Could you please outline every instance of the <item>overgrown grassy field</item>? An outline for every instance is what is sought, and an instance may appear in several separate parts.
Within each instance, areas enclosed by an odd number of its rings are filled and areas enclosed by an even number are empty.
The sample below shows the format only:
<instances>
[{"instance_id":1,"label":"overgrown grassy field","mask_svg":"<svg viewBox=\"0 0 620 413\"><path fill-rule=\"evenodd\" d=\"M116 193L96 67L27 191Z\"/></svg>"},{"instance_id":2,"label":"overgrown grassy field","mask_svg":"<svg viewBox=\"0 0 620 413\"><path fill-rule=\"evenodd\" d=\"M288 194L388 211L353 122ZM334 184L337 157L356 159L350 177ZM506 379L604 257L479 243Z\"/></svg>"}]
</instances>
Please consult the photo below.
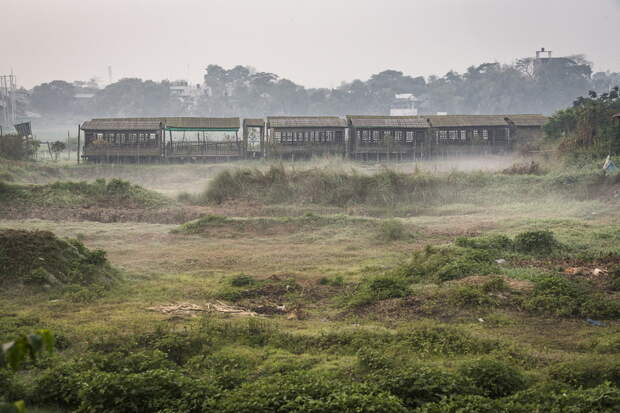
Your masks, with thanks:
<instances>
[{"instance_id":1,"label":"overgrown grassy field","mask_svg":"<svg viewBox=\"0 0 620 413\"><path fill-rule=\"evenodd\" d=\"M136 214L114 222L71 216L71 220L50 220L39 207L17 220L5 214L0 222L0 240L33 235L39 244L30 255L21 256L0 242L0 342L46 327L56 333L56 351L14 372L0 368L0 400L24 400L34 412L610 412L620 410L620 207L618 180L591 167L544 166L538 170L511 168L511 159L495 170L471 171L406 164L353 166L322 162L290 165L242 163L228 170L225 164L190 189L183 173L177 192L171 180L159 186L140 175L159 174L156 166L123 166L121 178L145 185L150 190L129 186L131 197L162 200L167 212L185 219L169 220L157 215L146 221ZM111 182L83 184L55 183L23 178L13 172L12 182L0 187L0 209L22 199L5 190L36 181L46 184L29 190L28 196L44 192L48 207L62 201L67 208L83 208L84 199L100 199L90 208L128 208L105 189ZM81 181L112 175L90 172L55 171L61 179ZM50 284L48 273L75 275L77 270L105 274ZM131 202L132 209L151 209L159 206ZM78 198L71 190L77 185L82 189ZM60 271L64 259L71 271ZM46 238L54 248L41 244Z\"/></svg>"}]
</instances>

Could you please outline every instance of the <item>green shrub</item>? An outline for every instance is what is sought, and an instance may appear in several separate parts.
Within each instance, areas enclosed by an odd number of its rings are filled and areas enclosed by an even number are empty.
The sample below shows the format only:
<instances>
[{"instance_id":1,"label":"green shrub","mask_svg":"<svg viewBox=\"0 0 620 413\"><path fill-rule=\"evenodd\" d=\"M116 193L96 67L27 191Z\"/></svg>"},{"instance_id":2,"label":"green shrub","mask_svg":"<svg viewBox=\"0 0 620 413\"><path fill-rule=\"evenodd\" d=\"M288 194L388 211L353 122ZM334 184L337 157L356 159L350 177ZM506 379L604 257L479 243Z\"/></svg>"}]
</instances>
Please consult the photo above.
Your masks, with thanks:
<instances>
[{"instance_id":1,"label":"green shrub","mask_svg":"<svg viewBox=\"0 0 620 413\"><path fill-rule=\"evenodd\" d=\"M271 297L275 296L280 297L294 293L302 288L294 279L281 279L273 278L262 280L257 280L244 275L239 279L234 277L228 281L215 292L215 296L224 300L235 301L246 298L266 296ZM248 277L252 280L247 279ZM240 283L243 285L238 285Z\"/></svg>"},{"instance_id":2,"label":"green shrub","mask_svg":"<svg viewBox=\"0 0 620 413\"><path fill-rule=\"evenodd\" d=\"M401 369L393 369L377 371L372 377L374 382L382 389L386 390L400 399L407 408L412 409L419 407L427 403L437 402L446 397L456 394L464 394L473 390L463 378L458 375L450 373L437 369L424 366L414 366Z\"/></svg>"},{"instance_id":3,"label":"green shrub","mask_svg":"<svg viewBox=\"0 0 620 413\"><path fill-rule=\"evenodd\" d=\"M493 400L482 396L460 395L444 399L437 403L430 403L423 406L417 411L425 413L490 413L501 412L520 413L541 412L562 413L566 412L577 413L609 413L618 411L620 407L620 390L611 384L607 383L590 389L578 389L578 390L550 385L539 386L524 390L506 398Z\"/></svg>"},{"instance_id":4,"label":"green shrub","mask_svg":"<svg viewBox=\"0 0 620 413\"><path fill-rule=\"evenodd\" d=\"M499 344L495 341L476 338L466 331L450 326L444 325L418 326L402 336L402 339L409 344L411 349L421 353L450 355L463 354L478 354L488 352L497 348Z\"/></svg>"},{"instance_id":5,"label":"green shrub","mask_svg":"<svg viewBox=\"0 0 620 413\"><path fill-rule=\"evenodd\" d=\"M537 255L542 255L551 253L560 247L560 243L556 239L554 235L551 231L530 231L518 234L515 238L514 243L516 250L520 252Z\"/></svg>"},{"instance_id":6,"label":"green shrub","mask_svg":"<svg viewBox=\"0 0 620 413\"><path fill-rule=\"evenodd\" d=\"M456 245L467 248L484 249L484 250L500 252L513 250L514 246L514 243L511 239L504 235L493 235L495 236L477 237L458 237L455 241Z\"/></svg>"},{"instance_id":7,"label":"green shrub","mask_svg":"<svg viewBox=\"0 0 620 413\"><path fill-rule=\"evenodd\" d=\"M410 233L400 221L394 219L390 219L382 222L379 228L378 235L378 239L385 241L392 241L403 240L407 239L411 237Z\"/></svg>"},{"instance_id":8,"label":"green shrub","mask_svg":"<svg viewBox=\"0 0 620 413\"><path fill-rule=\"evenodd\" d=\"M588 388L597 386L606 382L610 382L617 386L620 386L620 360L613 360L588 357L577 360L554 365L550 370L550 377L561 382L568 384L575 387L583 387Z\"/></svg>"},{"instance_id":9,"label":"green shrub","mask_svg":"<svg viewBox=\"0 0 620 413\"><path fill-rule=\"evenodd\" d=\"M418 251L414 253L410 260L402 264L395 270L395 274L416 281L432 281L441 282L465 277L471 275L484 275L495 272L498 270L493 258L487 251L477 249L457 247L449 247L435 248L428 246L422 251Z\"/></svg>"},{"instance_id":10,"label":"green shrub","mask_svg":"<svg viewBox=\"0 0 620 413\"><path fill-rule=\"evenodd\" d=\"M526 380L520 371L505 363L494 359L481 359L475 361L467 362L459 368L459 372L465 377L469 379L477 389L480 394L487 397L496 398L507 396L525 388L526 386Z\"/></svg>"},{"instance_id":11,"label":"green shrub","mask_svg":"<svg viewBox=\"0 0 620 413\"><path fill-rule=\"evenodd\" d=\"M78 406L81 400L79 394L80 388L83 381L83 374L90 369L94 368L94 363L81 363L73 361L59 363L48 368L37 374L34 380L34 388L31 398L33 402L42 405L57 405L63 407L73 408Z\"/></svg>"},{"instance_id":12,"label":"green shrub","mask_svg":"<svg viewBox=\"0 0 620 413\"><path fill-rule=\"evenodd\" d=\"M208 202L219 204L229 199L233 199L239 196L242 188L236 176L228 170L224 170L217 175L212 180L203 196Z\"/></svg>"},{"instance_id":13,"label":"green shrub","mask_svg":"<svg viewBox=\"0 0 620 413\"><path fill-rule=\"evenodd\" d=\"M488 293L505 291L509 288L506 282L502 277L494 276L491 277L482 284L481 289L483 292Z\"/></svg>"},{"instance_id":14,"label":"green shrub","mask_svg":"<svg viewBox=\"0 0 620 413\"><path fill-rule=\"evenodd\" d=\"M370 347L362 347L357 351L357 355L358 363L361 368L366 371L372 371L381 369L385 369L389 368L393 366L393 361L381 350Z\"/></svg>"},{"instance_id":15,"label":"green shrub","mask_svg":"<svg viewBox=\"0 0 620 413\"><path fill-rule=\"evenodd\" d=\"M324 285L328 285L336 287L340 287L344 286L345 282L343 276L339 275L338 276L330 277L321 277L319 280L319 284Z\"/></svg>"},{"instance_id":16,"label":"green shrub","mask_svg":"<svg viewBox=\"0 0 620 413\"><path fill-rule=\"evenodd\" d=\"M447 294L448 302L453 305L460 307L476 307L497 305L497 300L480 287L472 286L459 286L450 289Z\"/></svg>"},{"instance_id":17,"label":"green shrub","mask_svg":"<svg viewBox=\"0 0 620 413\"><path fill-rule=\"evenodd\" d=\"M567 317L574 316L579 316L605 318L613 318L620 315L620 304L615 300L606 298L593 292L592 286L586 283L572 280L556 275L550 275L536 280L534 290L523 299L522 305L524 309L533 313L548 314Z\"/></svg>"},{"instance_id":18,"label":"green shrub","mask_svg":"<svg viewBox=\"0 0 620 413\"><path fill-rule=\"evenodd\" d=\"M447 398L446 398L439 402L435 403L430 403L421 407L415 412L424 413L495 413L505 411L500 401L477 395L459 395ZM518 410L510 411L513 412L520 412Z\"/></svg>"},{"instance_id":19,"label":"green shrub","mask_svg":"<svg viewBox=\"0 0 620 413\"><path fill-rule=\"evenodd\" d=\"M287 375L278 374L247 383L232 391L225 394L216 404L214 411L225 413L242 413L303 412L315 413L338 412L387 412L407 412L399 399L394 396L366 384L348 384L341 381L318 374L304 373L296 373Z\"/></svg>"},{"instance_id":20,"label":"green shrub","mask_svg":"<svg viewBox=\"0 0 620 413\"><path fill-rule=\"evenodd\" d=\"M404 278L388 274L385 275L379 275L367 278L362 281L350 299L349 304L353 306L358 306L370 304L374 302L391 298L397 298L409 295L409 283Z\"/></svg>"},{"instance_id":21,"label":"green shrub","mask_svg":"<svg viewBox=\"0 0 620 413\"><path fill-rule=\"evenodd\" d=\"M252 277L248 275L243 274L239 274L230 278L230 285L234 287L240 287L254 285L257 281Z\"/></svg>"},{"instance_id":22,"label":"green shrub","mask_svg":"<svg viewBox=\"0 0 620 413\"><path fill-rule=\"evenodd\" d=\"M610 276L609 286L612 291L620 291L620 265L616 265L609 270L609 278Z\"/></svg>"},{"instance_id":23,"label":"green shrub","mask_svg":"<svg viewBox=\"0 0 620 413\"><path fill-rule=\"evenodd\" d=\"M578 413L608 413L620 411L620 390L609 382L589 389L574 389L551 383L544 383L517 393L503 400L498 411L519 412L546 412L561 413L565 412Z\"/></svg>"},{"instance_id":24,"label":"green shrub","mask_svg":"<svg viewBox=\"0 0 620 413\"><path fill-rule=\"evenodd\" d=\"M82 387L80 393L81 404L77 412L102 413L135 413L168 411L194 413L202 412L206 403L220 391L213 386L199 379L187 377L175 371L158 369L139 373L115 373L99 372L89 373L85 378L85 383Z\"/></svg>"}]
</instances>

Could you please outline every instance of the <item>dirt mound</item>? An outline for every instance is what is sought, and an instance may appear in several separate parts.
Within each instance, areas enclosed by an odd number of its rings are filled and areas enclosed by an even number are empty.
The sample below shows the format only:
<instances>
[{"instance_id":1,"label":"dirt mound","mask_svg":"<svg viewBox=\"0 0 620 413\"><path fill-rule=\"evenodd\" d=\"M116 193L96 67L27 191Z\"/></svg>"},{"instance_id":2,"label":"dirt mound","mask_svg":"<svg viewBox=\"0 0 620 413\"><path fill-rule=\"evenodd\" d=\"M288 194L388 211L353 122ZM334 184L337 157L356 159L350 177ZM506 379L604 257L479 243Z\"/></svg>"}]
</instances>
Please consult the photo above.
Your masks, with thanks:
<instances>
[{"instance_id":1,"label":"dirt mound","mask_svg":"<svg viewBox=\"0 0 620 413\"><path fill-rule=\"evenodd\" d=\"M31 231L6 229L0 231L0 285L4 286L15 283L23 284L40 285L89 284L95 282L108 281L114 278L116 274L115 270L111 268L103 250L91 250L87 248L78 240L61 240L49 231Z\"/></svg>"}]
</instances>

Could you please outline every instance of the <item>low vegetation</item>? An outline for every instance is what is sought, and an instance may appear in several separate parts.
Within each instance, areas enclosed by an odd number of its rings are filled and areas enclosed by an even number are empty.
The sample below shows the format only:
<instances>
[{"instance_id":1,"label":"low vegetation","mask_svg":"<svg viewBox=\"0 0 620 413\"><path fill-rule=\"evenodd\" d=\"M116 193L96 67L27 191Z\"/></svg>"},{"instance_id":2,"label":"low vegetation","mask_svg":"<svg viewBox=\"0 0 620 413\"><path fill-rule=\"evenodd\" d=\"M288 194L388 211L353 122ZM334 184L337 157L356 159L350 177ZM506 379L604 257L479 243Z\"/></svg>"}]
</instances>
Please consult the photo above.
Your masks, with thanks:
<instances>
[{"instance_id":1,"label":"low vegetation","mask_svg":"<svg viewBox=\"0 0 620 413\"><path fill-rule=\"evenodd\" d=\"M202 195L191 198L191 202L209 205L242 201L257 202L268 205L286 204L331 206L366 213L403 215L433 213L433 208L453 204L498 205L514 203L514 194L519 193L522 201L548 199L592 199L614 187L618 181L615 176L606 176L602 171L592 168L569 170L541 175L536 167L522 173L515 171L503 173L479 172L453 172L441 174L432 174L421 171L402 173L387 169L372 175L364 174L355 170L347 171L335 169L302 169L286 168L280 165L264 169L238 169L231 171L225 170L216 176Z\"/></svg>"},{"instance_id":2,"label":"low vegetation","mask_svg":"<svg viewBox=\"0 0 620 413\"><path fill-rule=\"evenodd\" d=\"M168 199L156 193L118 179L105 180L100 179L92 183L84 182L60 182L42 185L25 185L0 182L0 204L6 207L14 206L63 207L90 207L94 206L132 208L149 208L160 207L171 204Z\"/></svg>"}]
</instances>

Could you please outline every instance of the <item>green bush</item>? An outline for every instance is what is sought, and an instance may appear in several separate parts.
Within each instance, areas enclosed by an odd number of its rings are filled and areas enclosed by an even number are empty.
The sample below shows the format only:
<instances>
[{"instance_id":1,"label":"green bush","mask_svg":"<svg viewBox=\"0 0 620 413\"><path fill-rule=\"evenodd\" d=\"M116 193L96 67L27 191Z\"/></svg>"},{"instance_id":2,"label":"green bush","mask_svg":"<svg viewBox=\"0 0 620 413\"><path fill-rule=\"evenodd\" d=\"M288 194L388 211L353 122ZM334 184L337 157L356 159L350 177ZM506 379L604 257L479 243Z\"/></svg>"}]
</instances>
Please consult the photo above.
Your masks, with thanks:
<instances>
[{"instance_id":1,"label":"green bush","mask_svg":"<svg viewBox=\"0 0 620 413\"><path fill-rule=\"evenodd\" d=\"M336 287L340 287L344 286L345 282L343 276L339 275L338 276L330 277L321 277L319 280L319 284L323 285L327 285Z\"/></svg>"},{"instance_id":2,"label":"green bush","mask_svg":"<svg viewBox=\"0 0 620 413\"><path fill-rule=\"evenodd\" d=\"M490 294L481 287L473 286L459 286L450 289L447 294L448 302L454 306L463 307L476 307L493 306L498 304L496 299L489 295Z\"/></svg>"},{"instance_id":3,"label":"green bush","mask_svg":"<svg viewBox=\"0 0 620 413\"><path fill-rule=\"evenodd\" d=\"M394 219L390 219L382 222L379 228L378 235L378 239L385 241L393 241L404 240L412 237L411 235L404 225L399 221Z\"/></svg>"},{"instance_id":4,"label":"green bush","mask_svg":"<svg viewBox=\"0 0 620 413\"><path fill-rule=\"evenodd\" d=\"M590 389L573 389L562 387L546 385L531 388L502 399L492 399L480 396L466 395L459 395L444 399L437 403L428 403L416 411L423 413L492 413L499 412L522 413L539 412L562 413L566 412L577 413L610 413L618 411L620 407L620 390L611 384L607 383Z\"/></svg>"},{"instance_id":5,"label":"green bush","mask_svg":"<svg viewBox=\"0 0 620 413\"><path fill-rule=\"evenodd\" d=\"M77 407L80 402L80 398L79 393L84 373L90 369L94 368L94 363L82 363L74 361L67 361L52 366L40 372L34 379L34 388L31 398L34 403L45 405L56 405L69 408Z\"/></svg>"},{"instance_id":6,"label":"green bush","mask_svg":"<svg viewBox=\"0 0 620 413\"><path fill-rule=\"evenodd\" d=\"M452 397L446 398L439 402L434 403L430 403L421 407L415 412L424 413L491 413L504 412L502 404L500 401L477 395L458 395ZM510 410L510 412L522 412L519 410Z\"/></svg>"},{"instance_id":7,"label":"green bush","mask_svg":"<svg viewBox=\"0 0 620 413\"><path fill-rule=\"evenodd\" d=\"M339 412L384 412L389 413L394 412L405 413L406 410L398 398L366 384L349 384L318 374L300 373L285 375L276 375L259 379L253 382L247 383L234 390L223 395L216 405L214 411L225 413L242 413L303 412L316 413Z\"/></svg>"},{"instance_id":8,"label":"green bush","mask_svg":"<svg viewBox=\"0 0 620 413\"><path fill-rule=\"evenodd\" d=\"M609 274L610 279L609 282L609 286L612 291L620 291L620 265L616 265L610 269Z\"/></svg>"},{"instance_id":9,"label":"green bush","mask_svg":"<svg viewBox=\"0 0 620 413\"><path fill-rule=\"evenodd\" d=\"M620 386L620 360L613 360L588 357L574 361L566 362L552 366L550 370L550 376L551 378L575 387L581 387L588 388L597 386L606 382L610 382L617 386Z\"/></svg>"},{"instance_id":10,"label":"green bush","mask_svg":"<svg viewBox=\"0 0 620 413\"><path fill-rule=\"evenodd\" d=\"M349 300L349 304L353 306L358 306L370 304L374 302L391 298L397 298L409 295L409 283L405 278L387 274L385 275L379 275L367 278L362 281L352 296Z\"/></svg>"},{"instance_id":11,"label":"green bush","mask_svg":"<svg viewBox=\"0 0 620 413\"><path fill-rule=\"evenodd\" d=\"M248 286L252 285L256 283L256 280L252 277L248 275L243 274L239 274L230 278L230 285L234 287L239 287Z\"/></svg>"},{"instance_id":12,"label":"green bush","mask_svg":"<svg viewBox=\"0 0 620 413\"><path fill-rule=\"evenodd\" d=\"M491 340L480 339L461 329L455 327L439 324L441 325L432 325L420 326L415 328L403 335L402 339L414 350L421 353L450 355L463 354L476 354L485 353L493 350L500 346L498 342Z\"/></svg>"},{"instance_id":13,"label":"green bush","mask_svg":"<svg viewBox=\"0 0 620 413\"><path fill-rule=\"evenodd\" d=\"M497 398L507 396L513 394L526 387L526 379L520 371L505 363L494 359L482 359L474 361L468 362L459 368L459 372L465 377L471 381L481 395L492 398Z\"/></svg>"},{"instance_id":14,"label":"green bush","mask_svg":"<svg viewBox=\"0 0 620 413\"><path fill-rule=\"evenodd\" d=\"M572 280L556 275L549 275L536 280L534 289L522 301L523 308L529 312L567 317L578 316L604 318L613 318L620 315L620 303L616 300L609 299L593 292L592 286L586 283Z\"/></svg>"},{"instance_id":15,"label":"green bush","mask_svg":"<svg viewBox=\"0 0 620 413\"><path fill-rule=\"evenodd\" d=\"M217 388L199 379L187 377L175 371L158 369L139 373L120 373L92 372L85 376L85 383L81 386L80 396L81 402L77 412L99 413L132 413L172 411L177 412L198 413L204 411L205 405L219 392Z\"/></svg>"},{"instance_id":16,"label":"green bush","mask_svg":"<svg viewBox=\"0 0 620 413\"><path fill-rule=\"evenodd\" d=\"M612 413L620 410L620 391L617 386L607 383L588 389L573 389L551 383L545 383L520 392L503 400L498 411L519 412L543 412L562 413L566 412L577 413Z\"/></svg>"},{"instance_id":17,"label":"green bush","mask_svg":"<svg viewBox=\"0 0 620 413\"><path fill-rule=\"evenodd\" d=\"M424 366L413 366L402 369L397 369L381 370L372 375L372 379L380 388L388 391L399 398L407 408L412 409L419 407L427 403L437 402L446 397L456 394L464 394L473 390L469 384L459 375L450 373L437 369Z\"/></svg>"},{"instance_id":18,"label":"green bush","mask_svg":"<svg viewBox=\"0 0 620 413\"><path fill-rule=\"evenodd\" d=\"M560 243L556 239L554 235L551 231L530 231L521 233L516 236L514 241L515 249L520 252L537 255L542 255L551 253L560 247Z\"/></svg>"},{"instance_id":19,"label":"green bush","mask_svg":"<svg viewBox=\"0 0 620 413\"><path fill-rule=\"evenodd\" d=\"M508 237L504 235L493 235L495 236L477 237L458 237L455 242L459 246L469 248L481 249L500 252L513 250L514 246L514 242Z\"/></svg>"},{"instance_id":20,"label":"green bush","mask_svg":"<svg viewBox=\"0 0 620 413\"><path fill-rule=\"evenodd\" d=\"M418 251L414 253L410 260L402 264L395 270L395 274L416 281L431 281L440 282L462 278L471 275L486 275L497 271L498 267L494 261L493 256L486 251L478 249L458 247L449 247L435 248L428 246L422 251Z\"/></svg>"}]
</instances>

